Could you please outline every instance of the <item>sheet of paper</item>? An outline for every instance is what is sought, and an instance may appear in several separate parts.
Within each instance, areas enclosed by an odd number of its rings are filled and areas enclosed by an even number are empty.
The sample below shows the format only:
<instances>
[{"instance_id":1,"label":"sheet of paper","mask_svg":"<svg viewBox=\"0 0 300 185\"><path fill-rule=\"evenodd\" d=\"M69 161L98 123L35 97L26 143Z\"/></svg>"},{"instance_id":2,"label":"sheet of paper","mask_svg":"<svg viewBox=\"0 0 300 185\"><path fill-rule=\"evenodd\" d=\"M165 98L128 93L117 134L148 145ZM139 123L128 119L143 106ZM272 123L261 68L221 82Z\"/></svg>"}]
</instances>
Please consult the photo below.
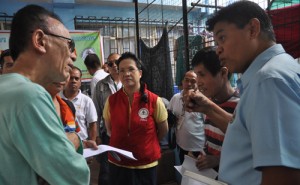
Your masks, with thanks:
<instances>
[{"instance_id":1,"label":"sheet of paper","mask_svg":"<svg viewBox=\"0 0 300 185\"><path fill-rule=\"evenodd\" d=\"M200 174L197 174L193 172L186 170L183 175L183 176L181 184L188 185L197 185L195 184L202 185L229 185L225 183L208 177L204 176Z\"/></svg>"},{"instance_id":2,"label":"sheet of paper","mask_svg":"<svg viewBox=\"0 0 300 185\"><path fill-rule=\"evenodd\" d=\"M180 166L174 166L177 171L182 175L183 175L186 170L208 177L214 179L217 177L218 173L213 169L206 169L199 171L195 165L196 159L193 158L187 155L184 156L184 161L182 165Z\"/></svg>"},{"instance_id":3,"label":"sheet of paper","mask_svg":"<svg viewBox=\"0 0 300 185\"><path fill-rule=\"evenodd\" d=\"M111 151L117 152L118 153L128 158L135 160L138 160L133 156L132 152L131 152L124 150L113 147L106 145L98 145L98 149L96 150L95 150L88 148L84 149L83 154L84 157L86 158L100 154L104 152Z\"/></svg>"},{"instance_id":4,"label":"sheet of paper","mask_svg":"<svg viewBox=\"0 0 300 185\"><path fill-rule=\"evenodd\" d=\"M209 184L202 182L200 182L189 177L185 176L183 176L182 179L181 184L188 185L209 185Z\"/></svg>"}]
</instances>

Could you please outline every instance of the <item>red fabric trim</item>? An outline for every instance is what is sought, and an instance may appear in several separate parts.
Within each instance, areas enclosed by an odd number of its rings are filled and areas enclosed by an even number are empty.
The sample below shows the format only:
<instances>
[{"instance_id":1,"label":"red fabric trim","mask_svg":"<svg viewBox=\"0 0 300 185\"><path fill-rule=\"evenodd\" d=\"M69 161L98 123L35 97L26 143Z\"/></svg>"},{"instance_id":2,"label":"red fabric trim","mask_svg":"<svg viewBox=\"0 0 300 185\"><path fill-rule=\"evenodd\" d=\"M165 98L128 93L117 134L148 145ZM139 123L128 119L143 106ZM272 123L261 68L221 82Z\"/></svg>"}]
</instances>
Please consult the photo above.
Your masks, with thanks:
<instances>
[{"instance_id":1,"label":"red fabric trim","mask_svg":"<svg viewBox=\"0 0 300 185\"><path fill-rule=\"evenodd\" d=\"M75 132L78 133L80 130L80 128L77 122L78 121L75 121L75 116L70 108L61 98L62 97L56 96L57 99L59 104L60 104L61 118L62 121L64 126L70 124L68 123L73 123L75 122L76 128Z\"/></svg>"},{"instance_id":2,"label":"red fabric trim","mask_svg":"<svg viewBox=\"0 0 300 185\"><path fill-rule=\"evenodd\" d=\"M221 135L217 133L212 131L213 130L205 129L205 135L210 136L210 137L220 141L223 142L224 140L224 135Z\"/></svg>"},{"instance_id":3,"label":"red fabric trim","mask_svg":"<svg viewBox=\"0 0 300 185\"><path fill-rule=\"evenodd\" d=\"M208 153L214 156L220 156L221 152L221 151L213 149L214 148L208 147L207 148Z\"/></svg>"},{"instance_id":4,"label":"red fabric trim","mask_svg":"<svg viewBox=\"0 0 300 185\"><path fill-rule=\"evenodd\" d=\"M276 37L277 43L278 43L282 44L287 53L291 55L295 58L299 58L300 56L300 4L292 6L274 10L271 10L267 12L269 15L271 19Z\"/></svg>"}]
</instances>

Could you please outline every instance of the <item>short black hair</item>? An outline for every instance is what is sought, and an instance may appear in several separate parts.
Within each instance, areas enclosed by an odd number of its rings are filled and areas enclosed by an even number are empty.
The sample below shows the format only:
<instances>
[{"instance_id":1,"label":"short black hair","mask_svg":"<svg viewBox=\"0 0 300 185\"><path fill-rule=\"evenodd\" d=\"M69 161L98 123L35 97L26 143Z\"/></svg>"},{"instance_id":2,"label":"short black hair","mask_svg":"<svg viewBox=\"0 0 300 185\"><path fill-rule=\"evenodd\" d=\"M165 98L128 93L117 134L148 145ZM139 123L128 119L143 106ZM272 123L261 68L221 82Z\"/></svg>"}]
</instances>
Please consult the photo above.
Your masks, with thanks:
<instances>
[{"instance_id":1,"label":"short black hair","mask_svg":"<svg viewBox=\"0 0 300 185\"><path fill-rule=\"evenodd\" d=\"M0 68L3 68L4 61L4 57L11 56L10 51L9 49L5 49L7 50L3 50L1 53L0 60Z\"/></svg>"},{"instance_id":2,"label":"short black hair","mask_svg":"<svg viewBox=\"0 0 300 185\"><path fill-rule=\"evenodd\" d=\"M213 75L211 76L216 76L221 70L223 66L221 64L217 54L216 55L215 47L205 47L207 48L203 48L197 52L194 56L192 60L192 67L198 66L199 64L203 64L203 66ZM230 79L231 75L230 71L228 74L228 79Z\"/></svg>"},{"instance_id":3,"label":"short black hair","mask_svg":"<svg viewBox=\"0 0 300 185\"><path fill-rule=\"evenodd\" d=\"M126 59L131 59L135 62L136 66L139 70L142 70L142 64L141 62L136 55L130 52L127 52L123 53L117 61L116 63L119 69L119 65L121 62L122 61Z\"/></svg>"},{"instance_id":4,"label":"short black hair","mask_svg":"<svg viewBox=\"0 0 300 185\"><path fill-rule=\"evenodd\" d=\"M253 2L244 0L242 1L238 1L231 4L226 7L222 8L218 11L210 18L206 21L207 30L209 31L213 31L215 24L219 23L220 22L226 22L235 24L238 28L242 29L243 28L248 24L251 19L256 18L260 21L261 32L266 36L269 40L276 41L274 32L272 24L270 19L267 13L257 4Z\"/></svg>"},{"instance_id":5,"label":"short black hair","mask_svg":"<svg viewBox=\"0 0 300 185\"><path fill-rule=\"evenodd\" d=\"M84 61L84 65L85 64L87 68L94 69L98 69L96 68L102 67L101 64L99 57L94 53L91 53L87 55Z\"/></svg>"},{"instance_id":6,"label":"short black hair","mask_svg":"<svg viewBox=\"0 0 300 185\"><path fill-rule=\"evenodd\" d=\"M82 73L81 69L75 66L73 66L72 69L73 71L74 69L79 71L80 73L80 77L82 77Z\"/></svg>"},{"instance_id":7,"label":"short black hair","mask_svg":"<svg viewBox=\"0 0 300 185\"><path fill-rule=\"evenodd\" d=\"M37 29L41 29L47 31L48 27L47 18L50 17L59 21L62 22L60 18L54 13L49 11L42 7L37 5L27 5L18 11L13 17L11 28L9 43L9 46L11 54L12 59L15 60L18 58L19 54L23 52L27 47L30 42L30 38L33 31Z\"/></svg>"}]
</instances>

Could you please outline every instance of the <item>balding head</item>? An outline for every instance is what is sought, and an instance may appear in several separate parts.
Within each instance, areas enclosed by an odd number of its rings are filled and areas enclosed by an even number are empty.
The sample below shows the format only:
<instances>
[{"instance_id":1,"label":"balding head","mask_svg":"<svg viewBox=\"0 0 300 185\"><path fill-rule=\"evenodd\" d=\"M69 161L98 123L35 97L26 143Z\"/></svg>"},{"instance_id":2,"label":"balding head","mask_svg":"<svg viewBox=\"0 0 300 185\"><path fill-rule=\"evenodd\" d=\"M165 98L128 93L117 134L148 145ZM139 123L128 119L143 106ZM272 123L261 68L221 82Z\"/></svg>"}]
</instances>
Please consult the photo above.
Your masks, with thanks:
<instances>
[{"instance_id":1,"label":"balding head","mask_svg":"<svg viewBox=\"0 0 300 185\"><path fill-rule=\"evenodd\" d=\"M192 70L191 70L187 72L186 72L184 77L182 81L182 84L183 90L197 89L197 82L196 84L197 80L196 82L197 77L196 73Z\"/></svg>"}]
</instances>

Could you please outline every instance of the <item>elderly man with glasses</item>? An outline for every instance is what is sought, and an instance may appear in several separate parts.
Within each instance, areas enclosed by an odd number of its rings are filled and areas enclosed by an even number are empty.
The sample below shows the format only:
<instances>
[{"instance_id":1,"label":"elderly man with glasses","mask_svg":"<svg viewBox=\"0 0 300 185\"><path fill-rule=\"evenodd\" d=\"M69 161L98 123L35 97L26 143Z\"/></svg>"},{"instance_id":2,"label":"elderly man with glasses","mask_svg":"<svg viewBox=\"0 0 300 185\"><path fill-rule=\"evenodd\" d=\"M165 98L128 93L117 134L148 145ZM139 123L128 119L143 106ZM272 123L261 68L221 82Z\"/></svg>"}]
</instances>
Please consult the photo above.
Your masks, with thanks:
<instances>
[{"instance_id":1,"label":"elderly man with glasses","mask_svg":"<svg viewBox=\"0 0 300 185\"><path fill-rule=\"evenodd\" d=\"M1 132L0 139L0 162L1 166L0 171L0 184L25 184L38 185L38 175L51 184L61 184L84 185L89 184L90 174L89 169L85 160L80 154L77 154L72 143L67 138L63 129L61 120L56 113L56 109L49 94L43 87L52 82L60 82L66 80L73 65L73 61L76 56L73 52L75 47L73 40L70 37L69 33L58 16L37 5L28 5L17 12L14 16L12 22L9 46L12 58L15 62L13 67L9 74L0 76L0 96L5 98L1 99L0 110L0 128Z\"/></svg>"}]
</instances>

